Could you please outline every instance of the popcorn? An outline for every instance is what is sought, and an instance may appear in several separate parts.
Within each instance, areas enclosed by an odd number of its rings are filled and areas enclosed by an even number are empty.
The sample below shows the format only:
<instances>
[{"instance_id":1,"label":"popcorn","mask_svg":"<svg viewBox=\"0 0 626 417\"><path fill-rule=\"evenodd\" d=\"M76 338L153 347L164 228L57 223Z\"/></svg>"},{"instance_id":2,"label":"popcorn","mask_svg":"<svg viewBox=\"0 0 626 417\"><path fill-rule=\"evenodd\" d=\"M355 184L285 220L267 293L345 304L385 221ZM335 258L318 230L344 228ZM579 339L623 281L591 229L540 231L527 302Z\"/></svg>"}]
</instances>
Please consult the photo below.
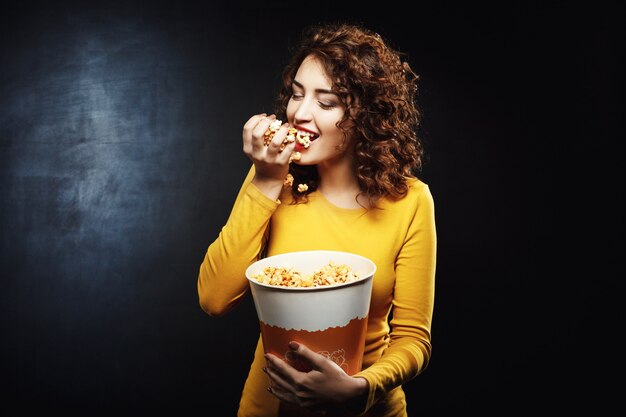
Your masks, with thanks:
<instances>
[{"instance_id":1,"label":"popcorn","mask_svg":"<svg viewBox=\"0 0 626 417\"><path fill-rule=\"evenodd\" d=\"M305 148L309 148L311 141L311 133L300 131L293 127L290 127L284 140L279 147L279 152L282 152L289 143L297 142ZM265 146L269 146L274 136L283 124L281 120L277 119L272 121L269 127L263 136ZM289 163L301 160L301 153L296 151L291 154L289 158ZM292 186L294 179L292 175L288 174L284 181L284 186ZM298 184L298 192L303 193L308 190L308 184Z\"/></svg>"},{"instance_id":2,"label":"popcorn","mask_svg":"<svg viewBox=\"0 0 626 417\"><path fill-rule=\"evenodd\" d=\"M296 151L294 151L290 157L289 163L290 163L295 160L295 161L299 161L301 158L301 153Z\"/></svg>"},{"instance_id":3,"label":"popcorn","mask_svg":"<svg viewBox=\"0 0 626 417\"><path fill-rule=\"evenodd\" d=\"M297 139L296 139L299 144L303 145L304 148L308 148L309 147L311 142L309 136L302 136L298 135Z\"/></svg>"},{"instance_id":4,"label":"popcorn","mask_svg":"<svg viewBox=\"0 0 626 417\"><path fill-rule=\"evenodd\" d=\"M296 139L297 130L295 128L291 127L290 129L289 127L288 133L286 137L285 142L289 143L293 143Z\"/></svg>"},{"instance_id":5,"label":"popcorn","mask_svg":"<svg viewBox=\"0 0 626 417\"><path fill-rule=\"evenodd\" d=\"M312 134L307 132L299 131L295 127L290 127L285 138L280 147L280 152L285 148L287 144L295 142L301 144L304 148L308 148L310 146ZM282 120L277 119L270 123L269 127L264 134L264 145L268 147L277 131L281 128L282 124Z\"/></svg>"},{"instance_id":6,"label":"popcorn","mask_svg":"<svg viewBox=\"0 0 626 417\"><path fill-rule=\"evenodd\" d=\"M261 283L271 285L286 287L293 287L297 288L304 287L317 287L341 284L354 281L359 279L359 275L353 271L349 265L341 264L336 264L331 261L328 264L317 270L312 274L305 275L290 267L266 267L261 273L257 274L254 278Z\"/></svg>"},{"instance_id":7,"label":"popcorn","mask_svg":"<svg viewBox=\"0 0 626 417\"><path fill-rule=\"evenodd\" d=\"M264 134L264 145L268 147L275 133L279 130L282 125L282 121L277 119L272 122L267 130Z\"/></svg>"}]
</instances>

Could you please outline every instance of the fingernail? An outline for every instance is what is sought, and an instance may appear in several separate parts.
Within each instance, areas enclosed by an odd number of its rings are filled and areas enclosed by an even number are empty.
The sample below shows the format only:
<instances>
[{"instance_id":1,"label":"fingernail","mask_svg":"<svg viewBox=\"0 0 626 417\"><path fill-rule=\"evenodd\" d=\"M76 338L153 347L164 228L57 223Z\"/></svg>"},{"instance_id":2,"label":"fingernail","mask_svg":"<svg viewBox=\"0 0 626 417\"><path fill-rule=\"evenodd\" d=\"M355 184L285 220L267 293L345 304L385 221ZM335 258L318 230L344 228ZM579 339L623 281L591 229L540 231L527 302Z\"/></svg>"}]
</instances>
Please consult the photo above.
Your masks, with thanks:
<instances>
[{"instance_id":1,"label":"fingernail","mask_svg":"<svg viewBox=\"0 0 626 417\"><path fill-rule=\"evenodd\" d=\"M294 353L290 351L287 351L285 354L285 358L289 361L295 361L296 357Z\"/></svg>"},{"instance_id":2,"label":"fingernail","mask_svg":"<svg viewBox=\"0 0 626 417\"><path fill-rule=\"evenodd\" d=\"M264 365L263 370L263 372L267 373L267 369Z\"/></svg>"},{"instance_id":3,"label":"fingernail","mask_svg":"<svg viewBox=\"0 0 626 417\"><path fill-rule=\"evenodd\" d=\"M299 344L293 341L289 342L288 346L293 350L297 350L299 348Z\"/></svg>"}]
</instances>

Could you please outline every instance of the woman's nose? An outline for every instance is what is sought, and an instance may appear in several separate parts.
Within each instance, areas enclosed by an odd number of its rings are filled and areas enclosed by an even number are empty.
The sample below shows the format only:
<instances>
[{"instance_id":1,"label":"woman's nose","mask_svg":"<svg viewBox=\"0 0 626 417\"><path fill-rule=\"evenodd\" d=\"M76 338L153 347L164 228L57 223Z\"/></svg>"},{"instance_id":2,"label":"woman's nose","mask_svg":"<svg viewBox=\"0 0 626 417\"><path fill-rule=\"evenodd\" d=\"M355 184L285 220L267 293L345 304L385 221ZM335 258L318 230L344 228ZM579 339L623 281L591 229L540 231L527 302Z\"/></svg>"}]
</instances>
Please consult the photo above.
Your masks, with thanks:
<instances>
[{"instance_id":1,"label":"woman's nose","mask_svg":"<svg viewBox=\"0 0 626 417\"><path fill-rule=\"evenodd\" d=\"M302 101L298 102L298 106L294 114L294 118L296 123L300 123L310 121L312 118L311 104L312 104L310 99L304 98Z\"/></svg>"}]
</instances>

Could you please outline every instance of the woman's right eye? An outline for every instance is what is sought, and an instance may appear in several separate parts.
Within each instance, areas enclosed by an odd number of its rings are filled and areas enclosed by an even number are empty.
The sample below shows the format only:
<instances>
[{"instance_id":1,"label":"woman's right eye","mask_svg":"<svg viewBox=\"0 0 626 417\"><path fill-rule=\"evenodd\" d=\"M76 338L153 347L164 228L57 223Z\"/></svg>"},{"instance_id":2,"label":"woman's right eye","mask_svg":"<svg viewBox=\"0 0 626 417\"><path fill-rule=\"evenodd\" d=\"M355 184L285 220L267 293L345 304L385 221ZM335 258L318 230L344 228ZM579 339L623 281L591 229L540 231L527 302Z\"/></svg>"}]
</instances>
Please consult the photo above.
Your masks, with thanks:
<instances>
[{"instance_id":1,"label":"woman's right eye","mask_svg":"<svg viewBox=\"0 0 626 417\"><path fill-rule=\"evenodd\" d=\"M298 100L303 98L303 95L298 93L293 93L291 96L292 99L294 100Z\"/></svg>"}]
</instances>

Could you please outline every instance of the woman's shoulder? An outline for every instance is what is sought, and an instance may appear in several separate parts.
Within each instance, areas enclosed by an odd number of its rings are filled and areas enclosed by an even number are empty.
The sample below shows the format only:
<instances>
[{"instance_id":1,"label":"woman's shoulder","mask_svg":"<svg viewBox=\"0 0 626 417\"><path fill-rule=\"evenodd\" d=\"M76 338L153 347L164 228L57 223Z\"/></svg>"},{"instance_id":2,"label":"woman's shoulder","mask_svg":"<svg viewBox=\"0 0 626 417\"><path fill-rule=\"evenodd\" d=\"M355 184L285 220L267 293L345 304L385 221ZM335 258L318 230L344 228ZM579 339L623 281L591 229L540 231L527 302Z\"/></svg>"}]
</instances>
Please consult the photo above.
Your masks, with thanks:
<instances>
[{"instance_id":1,"label":"woman's shoulder","mask_svg":"<svg viewBox=\"0 0 626 417\"><path fill-rule=\"evenodd\" d=\"M410 200L419 200L428 199L432 200L432 196L429 185L422 180L416 177L405 177L405 182L407 186L408 190L405 198L408 198Z\"/></svg>"},{"instance_id":2,"label":"woman's shoulder","mask_svg":"<svg viewBox=\"0 0 626 417\"><path fill-rule=\"evenodd\" d=\"M389 209L389 213L392 213L399 218L403 218L430 213L434 212L434 201L428 184L416 177L405 177L407 188L407 193L401 198L397 200L386 198L383 207Z\"/></svg>"},{"instance_id":3,"label":"woman's shoulder","mask_svg":"<svg viewBox=\"0 0 626 417\"><path fill-rule=\"evenodd\" d=\"M405 176L405 182L409 188L410 192L417 192L425 190L429 189L428 188L428 184L425 183L422 179L415 177L411 177Z\"/></svg>"},{"instance_id":4,"label":"woman's shoulder","mask_svg":"<svg viewBox=\"0 0 626 417\"><path fill-rule=\"evenodd\" d=\"M388 197L384 198L382 207L397 209L403 212L413 212L421 206L428 205L428 206L433 205L433 200L429 185L420 179L415 177L405 177L405 183L407 186L407 192L403 197L396 199Z\"/></svg>"}]
</instances>

